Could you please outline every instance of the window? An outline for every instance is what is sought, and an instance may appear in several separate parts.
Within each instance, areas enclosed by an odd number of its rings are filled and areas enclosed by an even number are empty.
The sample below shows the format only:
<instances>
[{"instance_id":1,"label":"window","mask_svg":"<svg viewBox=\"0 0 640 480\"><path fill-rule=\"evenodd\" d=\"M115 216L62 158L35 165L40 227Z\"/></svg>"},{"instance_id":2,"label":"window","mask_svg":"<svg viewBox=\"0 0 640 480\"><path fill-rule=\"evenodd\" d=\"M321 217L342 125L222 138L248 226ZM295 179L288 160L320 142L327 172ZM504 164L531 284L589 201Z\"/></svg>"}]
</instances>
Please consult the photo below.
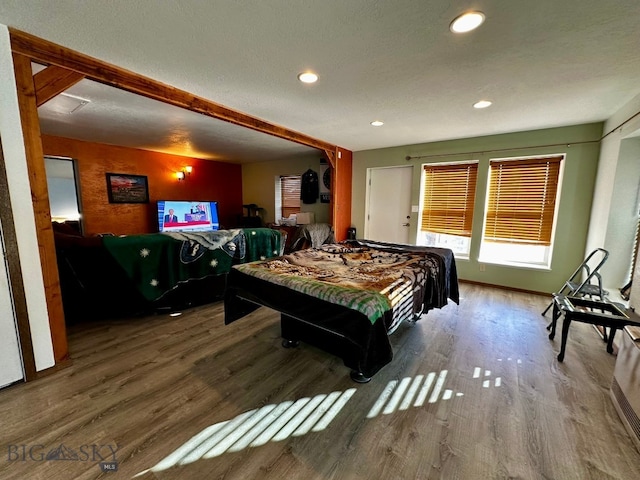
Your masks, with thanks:
<instances>
[{"instance_id":1,"label":"window","mask_svg":"<svg viewBox=\"0 0 640 480\"><path fill-rule=\"evenodd\" d=\"M77 178L75 160L63 157L45 157L46 178L49 195L50 212L52 220L60 222L80 220L79 203L79 198L77 186Z\"/></svg>"},{"instance_id":2,"label":"window","mask_svg":"<svg viewBox=\"0 0 640 480\"><path fill-rule=\"evenodd\" d=\"M436 164L423 165L423 184L421 221L416 244L449 248L457 254L468 256L471 236L478 164L474 163Z\"/></svg>"},{"instance_id":3,"label":"window","mask_svg":"<svg viewBox=\"0 0 640 480\"><path fill-rule=\"evenodd\" d=\"M480 261L495 263L544 267L549 267L561 167L562 156L540 158L491 160L483 236L480 252Z\"/></svg>"},{"instance_id":4,"label":"window","mask_svg":"<svg viewBox=\"0 0 640 480\"><path fill-rule=\"evenodd\" d=\"M286 175L278 177L276 187L276 212L277 218L287 218L292 214L300 213L301 202L300 198L301 188L301 175Z\"/></svg>"}]
</instances>

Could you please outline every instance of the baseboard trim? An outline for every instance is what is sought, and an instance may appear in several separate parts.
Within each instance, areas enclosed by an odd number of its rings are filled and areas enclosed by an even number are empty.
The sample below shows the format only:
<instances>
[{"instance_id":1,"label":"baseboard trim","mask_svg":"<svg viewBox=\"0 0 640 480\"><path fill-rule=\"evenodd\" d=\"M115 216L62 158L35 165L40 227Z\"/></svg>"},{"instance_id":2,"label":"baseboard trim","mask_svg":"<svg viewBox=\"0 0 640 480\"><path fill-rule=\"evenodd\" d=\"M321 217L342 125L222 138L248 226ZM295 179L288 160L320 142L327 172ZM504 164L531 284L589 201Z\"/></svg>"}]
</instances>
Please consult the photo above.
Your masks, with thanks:
<instances>
[{"instance_id":1,"label":"baseboard trim","mask_svg":"<svg viewBox=\"0 0 640 480\"><path fill-rule=\"evenodd\" d=\"M519 288L493 284L475 281L472 280L458 279L459 283L466 283L481 286L496 288L504 290L512 291L530 294L548 297L552 299L552 294L548 293Z\"/></svg>"}]
</instances>

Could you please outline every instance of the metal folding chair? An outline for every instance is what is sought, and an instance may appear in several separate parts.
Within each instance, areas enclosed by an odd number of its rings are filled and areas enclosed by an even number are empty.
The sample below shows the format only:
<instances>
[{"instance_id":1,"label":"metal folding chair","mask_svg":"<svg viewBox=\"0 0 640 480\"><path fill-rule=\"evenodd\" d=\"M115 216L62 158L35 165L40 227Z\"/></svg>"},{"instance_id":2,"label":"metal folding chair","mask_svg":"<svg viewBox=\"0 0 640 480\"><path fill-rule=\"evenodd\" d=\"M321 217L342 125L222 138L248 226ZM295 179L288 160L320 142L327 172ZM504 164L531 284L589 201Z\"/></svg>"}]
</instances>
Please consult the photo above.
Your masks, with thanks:
<instances>
[{"instance_id":1,"label":"metal folding chair","mask_svg":"<svg viewBox=\"0 0 640 480\"><path fill-rule=\"evenodd\" d=\"M598 297L599 301L604 301L608 292L603 289L602 284L602 279L599 271L606 261L609 255L608 251L601 248L597 248L590 253L565 283L560 291L554 294L554 296L559 295L578 297L583 297L587 296L591 298ZM542 313L543 317L553 305L553 299Z\"/></svg>"}]
</instances>

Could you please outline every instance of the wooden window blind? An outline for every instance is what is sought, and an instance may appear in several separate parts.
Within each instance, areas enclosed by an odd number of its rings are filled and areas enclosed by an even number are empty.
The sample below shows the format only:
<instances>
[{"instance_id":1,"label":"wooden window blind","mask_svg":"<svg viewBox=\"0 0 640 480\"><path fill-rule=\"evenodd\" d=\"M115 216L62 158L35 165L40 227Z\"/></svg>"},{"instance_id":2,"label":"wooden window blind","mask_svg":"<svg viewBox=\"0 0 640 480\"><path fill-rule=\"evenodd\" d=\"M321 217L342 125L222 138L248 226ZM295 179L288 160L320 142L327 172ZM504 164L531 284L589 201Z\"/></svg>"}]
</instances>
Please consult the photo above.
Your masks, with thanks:
<instances>
[{"instance_id":1,"label":"wooden window blind","mask_svg":"<svg viewBox=\"0 0 640 480\"><path fill-rule=\"evenodd\" d=\"M490 177L489 194L485 226L484 241L501 242L549 246L551 241L559 174L562 157L551 157L523 160L490 160Z\"/></svg>"},{"instance_id":2,"label":"wooden window blind","mask_svg":"<svg viewBox=\"0 0 640 480\"><path fill-rule=\"evenodd\" d=\"M280 176L282 215L284 218L288 218L292 214L300 212L301 204L301 176L297 175Z\"/></svg>"},{"instance_id":3,"label":"wooden window blind","mask_svg":"<svg viewBox=\"0 0 640 480\"><path fill-rule=\"evenodd\" d=\"M424 165L424 192L421 225L421 230L426 231L467 237L471 237L478 165L477 163L464 163L466 164Z\"/></svg>"}]
</instances>

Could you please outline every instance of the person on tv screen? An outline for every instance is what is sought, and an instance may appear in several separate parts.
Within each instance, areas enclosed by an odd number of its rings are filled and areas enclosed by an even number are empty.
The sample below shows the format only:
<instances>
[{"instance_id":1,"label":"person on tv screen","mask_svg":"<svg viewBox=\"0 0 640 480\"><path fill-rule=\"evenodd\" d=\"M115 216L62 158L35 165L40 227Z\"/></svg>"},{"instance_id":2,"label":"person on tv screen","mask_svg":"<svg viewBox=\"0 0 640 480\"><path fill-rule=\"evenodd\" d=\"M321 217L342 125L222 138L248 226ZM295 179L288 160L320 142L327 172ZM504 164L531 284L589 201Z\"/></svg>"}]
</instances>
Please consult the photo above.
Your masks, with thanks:
<instances>
[{"instance_id":1,"label":"person on tv screen","mask_svg":"<svg viewBox=\"0 0 640 480\"><path fill-rule=\"evenodd\" d=\"M168 214L164 216L164 223L174 223L178 222L178 217L174 214L174 210L173 209L169 209Z\"/></svg>"},{"instance_id":2,"label":"person on tv screen","mask_svg":"<svg viewBox=\"0 0 640 480\"><path fill-rule=\"evenodd\" d=\"M205 206L202 204L198 204L193 208L191 209L191 213L194 214L204 214L206 213Z\"/></svg>"},{"instance_id":3,"label":"person on tv screen","mask_svg":"<svg viewBox=\"0 0 640 480\"><path fill-rule=\"evenodd\" d=\"M206 220L207 216L206 212L205 205L201 203L197 204L191 208L191 214L193 215L193 219L199 221Z\"/></svg>"}]
</instances>

